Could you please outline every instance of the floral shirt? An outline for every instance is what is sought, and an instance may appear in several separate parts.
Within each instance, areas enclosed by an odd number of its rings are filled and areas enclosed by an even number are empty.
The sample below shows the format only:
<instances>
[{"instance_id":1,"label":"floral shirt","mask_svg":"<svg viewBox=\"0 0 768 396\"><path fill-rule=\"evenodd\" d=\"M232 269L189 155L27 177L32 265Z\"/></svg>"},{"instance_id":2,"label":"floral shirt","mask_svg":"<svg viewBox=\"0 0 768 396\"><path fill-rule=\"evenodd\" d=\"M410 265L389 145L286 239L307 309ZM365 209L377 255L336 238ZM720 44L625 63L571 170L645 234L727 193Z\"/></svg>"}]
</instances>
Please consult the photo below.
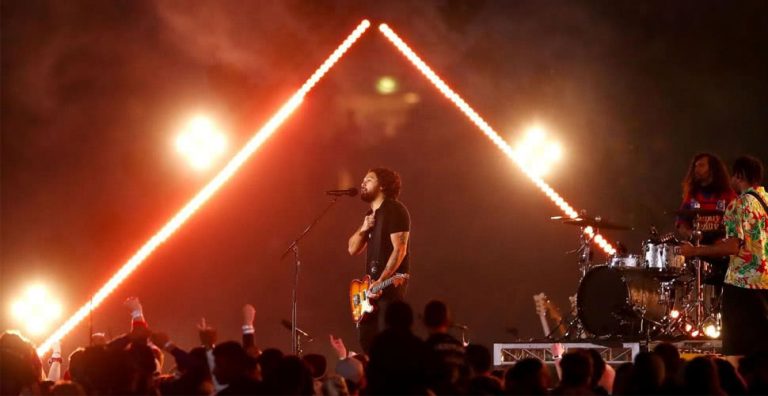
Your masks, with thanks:
<instances>
[{"instance_id":1,"label":"floral shirt","mask_svg":"<svg viewBox=\"0 0 768 396\"><path fill-rule=\"evenodd\" d=\"M751 191L755 192L768 204L768 192L762 187L748 189L729 205L725 213L724 220L726 231L726 238L738 238L741 242L739 252L731 257L725 281L729 284L740 287L754 289L768 289L768 215L758 200L746 192Z\"/></svg>"}]
</instances>

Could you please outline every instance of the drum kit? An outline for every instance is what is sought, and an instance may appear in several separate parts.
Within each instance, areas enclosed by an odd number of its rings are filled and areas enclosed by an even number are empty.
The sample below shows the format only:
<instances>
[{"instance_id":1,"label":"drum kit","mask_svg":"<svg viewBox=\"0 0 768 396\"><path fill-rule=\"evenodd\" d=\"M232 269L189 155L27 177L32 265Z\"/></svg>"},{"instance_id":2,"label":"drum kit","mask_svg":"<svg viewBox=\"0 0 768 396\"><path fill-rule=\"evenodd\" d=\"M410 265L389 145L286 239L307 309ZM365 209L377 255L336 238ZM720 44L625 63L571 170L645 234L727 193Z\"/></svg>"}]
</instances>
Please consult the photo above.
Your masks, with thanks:
<instances>
[{"instance_id":1,"label":"drum kit","mask_svg":"<svg viewBox=\"0 0 768 396\"><path fill-rule=\"evenodd\" d=\"M577 252L580 277L575 306L575 315L567 325L564 338L572 338L649 339L704 337L718 338L721 320L719 294L720 286L703 284L711 268L708 263L696 258L687 259L677 253L675 248L682 243L672 235L660 236L653 227L648 239L643 242L639 254L630 254L625 247L621 247L604 263L592 263L591 238L583 231L587 226L597 230L630 230L630 227L596 218L574 218L552 217L563 224L581 227L580 244ZM702 235L699 217L715 214L722 215L722 211L694 209L674 212L678 215L694 219L691 243L699 244Z\"/></svg>"}]
</instances>

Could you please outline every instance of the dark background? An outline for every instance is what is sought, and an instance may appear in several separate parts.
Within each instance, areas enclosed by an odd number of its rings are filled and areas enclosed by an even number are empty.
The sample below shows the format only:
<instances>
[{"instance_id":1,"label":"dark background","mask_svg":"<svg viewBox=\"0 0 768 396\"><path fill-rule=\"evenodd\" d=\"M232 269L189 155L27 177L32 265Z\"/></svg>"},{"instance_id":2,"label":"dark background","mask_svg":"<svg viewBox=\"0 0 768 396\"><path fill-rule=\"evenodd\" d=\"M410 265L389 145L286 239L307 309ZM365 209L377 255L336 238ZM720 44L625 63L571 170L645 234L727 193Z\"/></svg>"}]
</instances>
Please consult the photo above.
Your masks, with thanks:
<instances>
[{"instance_id":1,"label":"dark background","mask_svg":"<svg viewBox=\"0 0 768 396\"><path fill-rule=\"evenodd\" d=\"M367 168L381 165L397 169L403 177L402 199L412 215L412 279L408 296L417 312L432 297L447 301L457 321L470 325L470 340L486 344L523 338L542 336L531 296L543 290L565 311L579 279L574 257L564 253L576 246L579 230L547 220L559 210L375 30L385 20L497 130L514 141L530 122L541 122L565 145L565 157L547 181L576 207L636 227L632 232L606 234L627 244L637 254L651 224L669 232L680 197L680 182L694 153L713 150L727 162L746 152L768 160L768 50L768 3L761 1L720 2L442 1L421 2L332 1L123 1L2 1L2 249L0 266L1 330L15 325L9 318L9 303L30 281L45 281L64 300L66 314L78 308L215 173L192 172L174 152L171 143L182 122L197 111L213 115L229 133L231 156L365 16L375 24L307 98L295 114L212 199L93 313L93 329L115 335L128 329L128 314L120 303L128 296L140 296L152 328L168 331L186 348L196 343L195 322L202 316L219 329L221 339L238 338L241 306L248 301L257 307L256 333L260 344L290 349L289 333L278 322L289 317L293 263L277 259L292 239L327 203L323 190L358 185ZM361 222L366 206L356 198L342 200L303 243L299 324L317 338L306 350L331 354L326 335L337 334L359 351L346 299L348 281L362 275L363 259L346 255L346 238ZM383 74L397 77L401 90L390 96L377 95L374 82ZM65 353L88 339L85 323L64 341Z\"/></svg>"}]
</instances>

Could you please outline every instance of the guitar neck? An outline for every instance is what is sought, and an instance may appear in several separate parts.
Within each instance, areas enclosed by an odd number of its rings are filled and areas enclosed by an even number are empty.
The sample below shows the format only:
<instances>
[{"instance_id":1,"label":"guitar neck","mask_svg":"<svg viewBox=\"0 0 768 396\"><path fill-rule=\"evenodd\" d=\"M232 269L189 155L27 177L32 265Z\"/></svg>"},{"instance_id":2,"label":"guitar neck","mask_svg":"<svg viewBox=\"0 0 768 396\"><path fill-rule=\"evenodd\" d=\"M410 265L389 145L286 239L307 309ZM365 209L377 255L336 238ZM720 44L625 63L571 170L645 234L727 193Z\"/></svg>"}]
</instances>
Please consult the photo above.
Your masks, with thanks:
<instances>
[{"instance_id":1,"label":"guitar neck","mask_svg":"<svg viewBox=\"0 0 768 396\"><path fill-rule=\"evenodd\" d=\"M393 283L395 279L400 277L402 276L396 275L395 275L382 282L377 286L372 287L370 290L371 293L377 293L381 290L387 287Z\"/></svg>"}]
</instances>

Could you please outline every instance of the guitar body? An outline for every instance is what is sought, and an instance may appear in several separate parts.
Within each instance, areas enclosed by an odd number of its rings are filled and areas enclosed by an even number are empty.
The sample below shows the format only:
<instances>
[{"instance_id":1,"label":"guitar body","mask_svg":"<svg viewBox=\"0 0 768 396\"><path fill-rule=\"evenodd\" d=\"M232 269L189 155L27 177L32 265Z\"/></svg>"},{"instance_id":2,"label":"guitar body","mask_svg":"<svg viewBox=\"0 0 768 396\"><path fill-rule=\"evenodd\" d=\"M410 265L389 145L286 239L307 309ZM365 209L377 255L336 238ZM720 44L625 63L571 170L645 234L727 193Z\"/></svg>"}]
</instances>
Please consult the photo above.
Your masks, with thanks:
<instances>
[{"instance_id":1,"label":"guitar body","mask_svg":"<svg viewBox=\"0 0 768 396\"><path fill-rule=\"evenodd\" d=\"M396 274L374 287L377 290L371 290L372 278L368 275L364 276L361 280L356 279L351 282L349 290L350 306L354 322L358 325L366 315L374 311L375 308L369 297L370 294L375 294L387 287L393 285L397 286L409 278L409 274Z\"/></svg>"},{"instance_id":2,"label":"guitar body","mask_svg":"<svg viewBox=\"0 0 768 396\"><path fill-rule=\"evenodd\" d=\"M355 323L359 325L360 322L366 314L373 312L374 308L369 299L367 293L372 281L369 275L367 275L361 280L355 279L350 283L349 293L352 316Z\"/></svg>"}]
</instances>

